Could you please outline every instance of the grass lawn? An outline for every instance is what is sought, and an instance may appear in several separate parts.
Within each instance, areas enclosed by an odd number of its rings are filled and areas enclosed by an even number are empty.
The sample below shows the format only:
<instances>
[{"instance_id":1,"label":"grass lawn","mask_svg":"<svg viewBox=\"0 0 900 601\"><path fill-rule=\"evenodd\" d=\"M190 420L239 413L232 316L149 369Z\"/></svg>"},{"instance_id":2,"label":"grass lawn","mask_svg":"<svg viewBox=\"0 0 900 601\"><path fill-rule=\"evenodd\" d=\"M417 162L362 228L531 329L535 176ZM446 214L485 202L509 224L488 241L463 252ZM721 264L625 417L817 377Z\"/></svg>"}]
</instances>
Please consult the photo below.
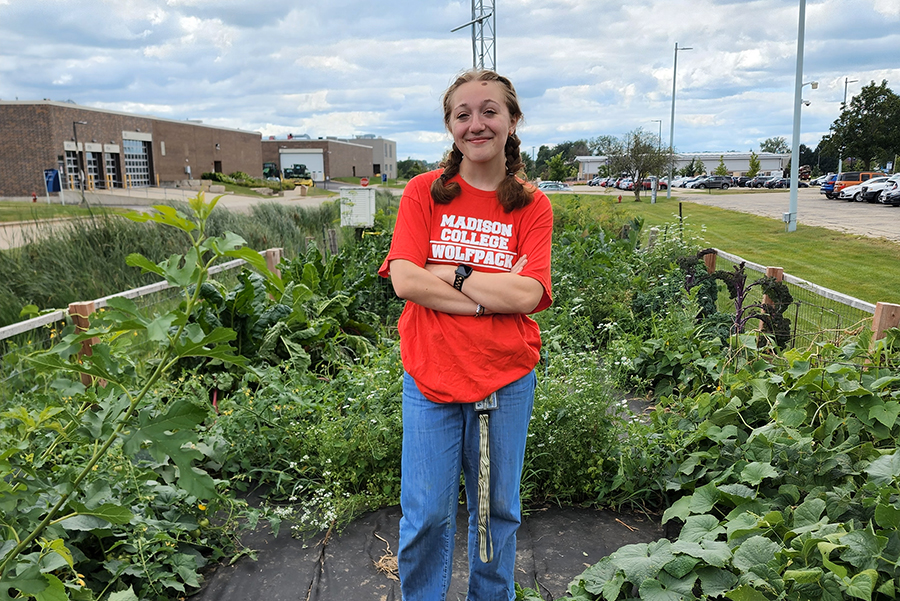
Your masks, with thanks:
<instances>
[{"instance_id":1,"label":"grass lawn","mask_svg":"<svg viewBox=\"0 0 900 601\"><path fill-rule=\"evenodd\" d=\"M682 208L685 236L701 239L701 243L739 256L746 260L765 266L781 267L791 275L871 303L882 302L900 304L900 270L898 266L900 244L883 239L857 236L823 228L798 224L796 232L786 233L783 221L683 201ZM632 196L624 197L620 207L627 214L643 217L645 232L655 225L670 236L677 232L678 202L630 202ZM615 203L615 197L581 195L580 200Z\"/></svg>"},{"instance_id":2,"label":"grass lawn","mask_svg":"<svg viewBox=\"0 0 900 601\"><path fill-rule=\"evenodd\" d=\"M21 221L28 221L89 216L92 211L95 215L99 212L121 212L125 209L115 209L93 206L90 210L85 206L78 204L63 205L59 204L49 204L40 200L36 203L26 202L0 201L0 223L5 223Z\"/></svg>"}]
</instances>

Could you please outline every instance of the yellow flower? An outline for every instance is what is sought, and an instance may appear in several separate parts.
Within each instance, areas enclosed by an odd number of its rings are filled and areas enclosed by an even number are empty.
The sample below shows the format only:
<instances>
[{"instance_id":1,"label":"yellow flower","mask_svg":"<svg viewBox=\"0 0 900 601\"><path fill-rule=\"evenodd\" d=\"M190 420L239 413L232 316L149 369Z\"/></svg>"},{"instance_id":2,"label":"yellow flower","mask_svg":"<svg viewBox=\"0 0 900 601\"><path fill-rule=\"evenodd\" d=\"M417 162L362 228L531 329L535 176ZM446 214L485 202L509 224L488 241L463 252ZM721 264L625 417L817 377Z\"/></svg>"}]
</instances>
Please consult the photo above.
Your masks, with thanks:
<instances>
[{"instance_id":1,"label":"yellow flower","mask_svg":"<svg viewBox=\"0 0 900 601\"><path fill-rule=\"evenodd\" d=\"M205 511L207 507L204 504L200 503L202 504L198 504L198 508L202 511Z\"/></svg>"}]
</instances>

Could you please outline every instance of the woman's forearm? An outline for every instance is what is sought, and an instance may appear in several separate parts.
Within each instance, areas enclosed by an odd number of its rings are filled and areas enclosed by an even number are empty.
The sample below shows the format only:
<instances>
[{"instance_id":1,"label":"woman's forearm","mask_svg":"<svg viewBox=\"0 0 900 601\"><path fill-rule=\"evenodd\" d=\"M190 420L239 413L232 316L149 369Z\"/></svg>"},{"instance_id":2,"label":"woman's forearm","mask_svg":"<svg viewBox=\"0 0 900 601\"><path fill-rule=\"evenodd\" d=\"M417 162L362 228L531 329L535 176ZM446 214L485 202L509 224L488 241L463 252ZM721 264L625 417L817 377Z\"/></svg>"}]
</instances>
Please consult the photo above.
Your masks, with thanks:
<instances>
[{"instance_id":1,"label":"woman's forearm","mask_svg":"<svg viewBox=\"0 0 900 601\"><path fill-rule=\"evenodd\" d=\"M392 284L398 297L405 299L430 309L456 315L474 315L477 309L477 303L430 271L406 260L398 259L390 262L390 275Z\"/></svg>"}]
</instances>

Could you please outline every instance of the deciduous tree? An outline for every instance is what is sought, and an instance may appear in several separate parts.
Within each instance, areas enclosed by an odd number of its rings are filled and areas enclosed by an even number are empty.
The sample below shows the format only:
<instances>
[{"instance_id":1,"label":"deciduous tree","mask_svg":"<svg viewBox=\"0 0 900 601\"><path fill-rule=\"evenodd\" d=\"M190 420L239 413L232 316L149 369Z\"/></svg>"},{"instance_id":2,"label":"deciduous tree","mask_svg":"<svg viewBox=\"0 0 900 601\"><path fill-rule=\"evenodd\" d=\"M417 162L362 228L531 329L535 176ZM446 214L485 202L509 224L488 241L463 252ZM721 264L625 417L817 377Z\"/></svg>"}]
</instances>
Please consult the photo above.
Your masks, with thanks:
<instances>
[{"instance_id":1,"label":"deciduous tree","mask_svg":"<svg viewBox=\"0 0 900 601\"><path fill-rule=\"evenodd\" d=\"M761 152L778 153L790 153L790 148L785 138L780 136L778 137L767 138L764 142L760 143L760 148Z\"/></svg>"},{"instance_id":2,"label":"deciduous tree","mask_svg":"<svg viewBox=\"0 0 900 601\"><path fill-rule=\"evenodd\" d=\"M617 145L609 141L609 149L617 152L610 156L610 168L615 171L628 174L634 182L634 189L635 201L640 201L640 193L642 189L641 180L651 174L660 174L667 170L669 163L668 149L664 150L659 149L657 136L638 128L626 134Z\"/></svg>"},{"instance_id":3,"label":"deciduous tree","mask_svg":"<svg viewBox=\"0 0 900 601\"><path fill-rule=\"evenodd\" d=\"M862 161L865 170L871 169L873 161L885 162L892 159L900 150L900 97L887 87L887 81L883 80L880 85L873 82L862 88L859 94L853 97L848 106L844 108L840 116L830 127L830 134L822 140L823 149L834 151L846 158L851 157Z\"/></svg>"}]
</instances>

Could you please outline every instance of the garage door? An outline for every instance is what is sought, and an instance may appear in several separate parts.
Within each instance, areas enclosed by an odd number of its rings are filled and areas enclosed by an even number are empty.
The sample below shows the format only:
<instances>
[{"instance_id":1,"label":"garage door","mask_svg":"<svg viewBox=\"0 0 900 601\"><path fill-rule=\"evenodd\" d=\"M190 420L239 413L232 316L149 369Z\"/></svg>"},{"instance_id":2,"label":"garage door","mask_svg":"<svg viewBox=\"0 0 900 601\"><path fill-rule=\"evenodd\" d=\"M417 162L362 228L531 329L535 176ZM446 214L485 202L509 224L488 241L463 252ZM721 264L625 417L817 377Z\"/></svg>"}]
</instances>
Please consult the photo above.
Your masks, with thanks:
<instances>
[{"instance_id":1,"label":"garage door","mask_svg":"<svg viewBox=\"0 0 900 601\"><path fill-rule=\"evenodd\" d=\"M280 149L280 167L282 171L286 168L290 168L295 164L300 164L305 165L312 175L313 180L317 182L324 182L325 178L324 167L324 157L322 149Z\"/></svg>"}]
</instances>

